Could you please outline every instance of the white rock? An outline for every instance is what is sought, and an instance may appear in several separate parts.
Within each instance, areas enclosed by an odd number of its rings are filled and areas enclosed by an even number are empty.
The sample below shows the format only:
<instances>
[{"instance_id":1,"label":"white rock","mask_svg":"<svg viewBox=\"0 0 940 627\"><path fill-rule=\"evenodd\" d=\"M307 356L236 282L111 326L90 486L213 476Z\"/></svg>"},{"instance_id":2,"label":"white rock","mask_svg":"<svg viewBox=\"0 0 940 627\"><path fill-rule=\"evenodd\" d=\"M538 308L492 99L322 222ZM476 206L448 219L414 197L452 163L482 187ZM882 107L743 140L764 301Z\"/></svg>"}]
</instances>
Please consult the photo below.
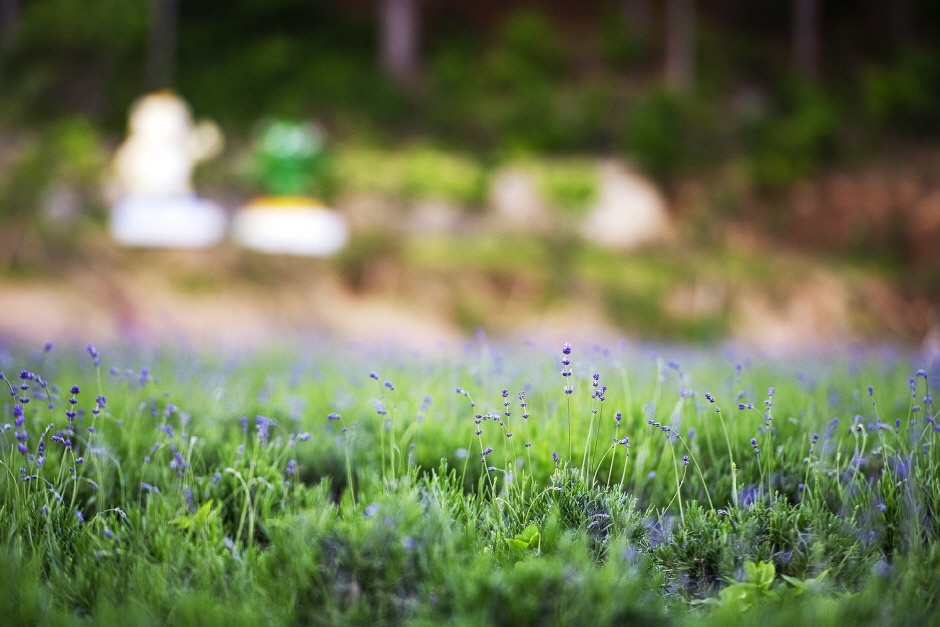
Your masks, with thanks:
<instances>
[{"instance_id":1,"label":"white rock","mask_svg":"<svg viewBox=\"0 0 940 627\"><path fill-rule=\"evenodd\" d=\"M409 216L407 226L409 232L424 235L434 235L460 232L465 223L464 217L460 207L447 201L423 200L415 203Z\"/></svg>"},{"instance_id":2,"label":"white rock","mask_svg":"<svg viewBox=\"0 0 940 627\"><path fill-rule=\"evenodd\" d=\"M497 226L507 229L543 229L548 218L545 203L541 194L537 178L533 173L520 168L508 168L495 175L490 192L490 203L495 212Z\"/></svg>"},{"instance_id":3,"label":"white rock","mask_svg":"<svg viewBox=\"0 0 940 627\"><path fill-rule=\"evenodd\" d=\"M608 163L601 167L599 196L597 204L592 208L582 227L582 233L585 238L607 247L629 249L668 237L670 229L665 200L655 186L650 182L618 163Z\"/></svg>"},{"instance_id":4,"label":"white rock","mask_svg":"<svg viewBox=\"0 0 940 627\"><path fill-rule=\"evenodd\" d=\"M295 202L281 203L270 201L257 201L239 210L233 221L233 238L242 245L265 253L323 257L331 255L342 249L349 237L348 227L342 217L335 211L299 199Z\"/></svg>"}]
</instances>

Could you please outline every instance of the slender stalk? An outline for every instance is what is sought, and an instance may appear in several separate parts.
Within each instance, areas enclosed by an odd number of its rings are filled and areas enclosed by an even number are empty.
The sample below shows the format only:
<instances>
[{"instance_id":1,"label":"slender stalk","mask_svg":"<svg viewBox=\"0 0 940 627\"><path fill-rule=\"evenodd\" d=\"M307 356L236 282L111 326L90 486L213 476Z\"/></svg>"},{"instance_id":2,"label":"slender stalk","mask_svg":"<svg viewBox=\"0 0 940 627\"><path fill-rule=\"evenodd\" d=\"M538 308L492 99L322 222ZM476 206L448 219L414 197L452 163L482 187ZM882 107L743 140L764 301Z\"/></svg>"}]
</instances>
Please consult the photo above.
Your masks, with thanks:
<instances>
[{"instance_id":1,"label":"slender stalk","mask_svg":"<svg viewBox=\"0 0 940 627\"><path fill-rule=\"evenodd\" d=\"M731 464L732 492L732 500L735 507L738 507L737 474L737 468L733 458L732 448L730 443L730 439L720 408L716 407L716 408L725 438L728 452L729 459Z\"/></svg>"}]
</instances>

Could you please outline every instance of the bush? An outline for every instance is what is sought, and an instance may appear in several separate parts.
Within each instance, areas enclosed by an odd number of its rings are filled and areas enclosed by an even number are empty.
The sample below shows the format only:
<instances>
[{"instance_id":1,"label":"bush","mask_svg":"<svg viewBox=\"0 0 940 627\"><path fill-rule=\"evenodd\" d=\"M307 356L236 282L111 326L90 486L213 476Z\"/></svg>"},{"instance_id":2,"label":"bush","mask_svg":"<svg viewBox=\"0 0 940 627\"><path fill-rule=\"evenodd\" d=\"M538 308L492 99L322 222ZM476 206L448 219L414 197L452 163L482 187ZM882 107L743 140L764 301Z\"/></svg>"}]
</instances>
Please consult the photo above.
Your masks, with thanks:
<instances>
[{"instance_id":1,"label":"bush","mask_svg":"<svg viewBox=\"0 0 940 627\"><path fill-rule=\"evenodd\" d=\"M749 155L750 167L753 179L758 186L769 188L782 187L796 182L812 174L828 157L832 156L842 121L841 112L830 96L822 90L807 83L796 83L790 87L782 112L776 115L769 115L754 121L750 128L745 129L745 149Z\"/></svg>"},{"instance_id":2,"label":"bush","mask_svg":"<svg viewBox=\"0 0 940 627\"><path fill-rule=\"evenodd\" d=\"M404 150L395 152L358 148L341 150L337 156L337 178L340 185L350 192L374 194L403 199L429 199L444 200L467 205L480 203L485 193L485 172L480 164L468 157L459 154L447 153L423 146L414 146Z\"/></svg>"},{"instance_id":3,"label":"bush","mask_svg":"<svg viewBox=\"0 0 940 627\"><path fill-rule=\"evenodd\" d=\"M937 113L940 106L940 56L917 51L910 51L904 55L893 68L872 68L867 71L862 81L862 98L866 112L875 123L882 127L909 133L936 132L939 128Z\"/></svg>"},{"instance_id":4,"label":"bush","mask_svg":"<svg viewBox=\"0 0 940 627\"><path fill-rule=\"evenodd\" d=\"M647 174L662 182L668 182L680 173L715 160L717 140L712 110L707 106L672 90L655 89L648 92L633 103L626 120L625 147L628 153Z\"/></svg>"}]
</instances>

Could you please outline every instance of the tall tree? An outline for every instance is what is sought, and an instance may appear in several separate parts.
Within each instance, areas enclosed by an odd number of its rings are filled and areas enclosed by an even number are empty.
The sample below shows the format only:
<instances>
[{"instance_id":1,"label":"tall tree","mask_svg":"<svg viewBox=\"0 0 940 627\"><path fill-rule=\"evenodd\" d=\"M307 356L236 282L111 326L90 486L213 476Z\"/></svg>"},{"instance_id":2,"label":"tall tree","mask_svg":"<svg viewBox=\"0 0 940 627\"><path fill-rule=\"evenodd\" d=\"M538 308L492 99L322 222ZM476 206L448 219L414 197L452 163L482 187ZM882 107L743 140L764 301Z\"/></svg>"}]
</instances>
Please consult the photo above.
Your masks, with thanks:
<instances>
[{"instance_id":1,"label":"tall tree","mask_svg":"<svg viewBox=\"0 0 940 627\"><path fill-rule=\"evenodd\" d=\"M891 23L892 33L898 46L902 48L911 45L914 32L916 5L915 0L895 0L889 4L892 12L891 17Z\"/></svg>"},{"instance_id":2,"label":"tall tree","mask_svg":"<svg viewBox=\"0 0 940 627\"><path fill-rule=\"evenodd\" d=\"M632 33L644 37L649 37L652 31L653 11L652 0L622 0L621 5L622 14L628 25Z\"/></svg>"},{"instance_id":3,"label":"tall tree","mask_svg":"<svg viewBox=\"0 0 940 627\"><path fill-rule=\"evenodd\" d=\"M793 41L793 61L797 69L810 79L818 78L819 70L819 0L794 0Z\"/></svg>"},{"instance_id":4,"label":"tall tree","mask_svg":"<svg viewBox=\"0 0 940 627\"><path fill-rule=\"evenodd\" d=\"M691 89L694 83L695 39L695 13L694 0L666 0L666 41L665 76L667 84L679 90L686 90Z\"/></svg>"},{"instance_id":5,"label":"tall tree","mask_svg":"<svg viewBox=\"0 0 940 627\"><path fill-rule=\"evenodd\" d=\"M146 69L146 87L151 90L171 87L173 79L177 42L178 14L178 0L149 0L149 29L147 46Z\"/></svg>"},{"instance_id":6,"label":"tall tree","mask_svg":"<svg viewBox=\"0 0 940 627\"><path fill-rule=\"evenodd\" d=\"M19 14L19 0L0 0L0 52L12 46L15 35Z\"/></svg>"},{"instance_id":7,"label":"tall tree","mask_svg":"<svg viewBox=\"0 0 940 627\"><path fill-rule=\"evenodd\" d=\"M419 25L417 0L381 0L380 13L381 37L380 62L384 70L392 79L401 84L411 86L417 81L419 73L418 45Z\"/></svg>"}]
</instances>

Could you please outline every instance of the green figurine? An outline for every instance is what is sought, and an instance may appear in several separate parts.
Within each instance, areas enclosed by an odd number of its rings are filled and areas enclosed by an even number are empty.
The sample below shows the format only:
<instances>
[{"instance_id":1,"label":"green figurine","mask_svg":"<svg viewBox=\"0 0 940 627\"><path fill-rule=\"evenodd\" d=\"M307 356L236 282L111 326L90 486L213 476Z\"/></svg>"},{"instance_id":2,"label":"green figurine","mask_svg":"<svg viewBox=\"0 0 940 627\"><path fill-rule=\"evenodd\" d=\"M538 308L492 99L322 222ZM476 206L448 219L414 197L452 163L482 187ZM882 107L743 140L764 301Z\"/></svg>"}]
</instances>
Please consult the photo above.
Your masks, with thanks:
<instances>
[{"instance_id":1,"label":"green figurine","mask_svg":"<svg viewBox=\"0 0 940 627\"><path fill-rule=\"evenodd\" d=\"M276 196L302 197L311 195L322 196L327 192L328 160L323 134L319 127L311 123L300 123L284 121L272 121L262 128L255 149L255 164L257 178L267 193Z\"/></svg>"},{"instance_id":2,"label":"green figurine","mask_svg":"<svg viewBox=\"0 0 940 627\"><path fill-rule=\"evenodd\" d=\"M331 256L343 248L349 239L349 227L340 213L327 207L321 199L329 193L329 164L322 131L315 124L274 121L262 126L255 147L255 175L269 196L252 199L237 211L232 221L231 233L234 240L240 245L263 253L321 257Z\"/></svg>"}]
</instances>

